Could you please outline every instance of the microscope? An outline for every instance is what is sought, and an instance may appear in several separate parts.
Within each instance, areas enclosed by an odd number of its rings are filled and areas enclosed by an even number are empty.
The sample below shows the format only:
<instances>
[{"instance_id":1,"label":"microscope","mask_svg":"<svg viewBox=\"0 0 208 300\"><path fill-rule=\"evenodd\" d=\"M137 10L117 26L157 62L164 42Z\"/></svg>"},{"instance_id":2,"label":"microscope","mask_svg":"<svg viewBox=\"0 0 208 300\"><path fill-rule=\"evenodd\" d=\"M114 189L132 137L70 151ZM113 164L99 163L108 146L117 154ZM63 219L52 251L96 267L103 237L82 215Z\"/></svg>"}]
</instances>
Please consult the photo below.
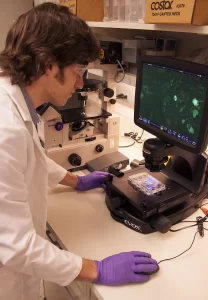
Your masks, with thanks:
<instances>
[{"instance_id":1,"label":"microscope","mask_svg":"<svg viewBox=\"0 0 208 300\"><path fill-rule=\"evenodd\" d=\"M113 79L117 71L118 65L113 57L110 53L114 53L117 43L111 44L111 51L109 51L109 43L105 54L102 59L88 65L88 69L84 75L84 87L76 92L68 101L64 107L57 107L48 102L37 109L40 121L38 125L38 133L41 143L45 150L46 155L67 170L74 171L87 168L91 171L99 170L100 171L106 171L111 166L124 168L129 164L129 159L120 153L118 151L120 128L120 117L113 113L113 107L117 101L113 98L116 91L116 84ZM103 70L102 78L97 80L96 76L89 78L90 69Z\"/></svg>"},{"instance_id":2,"label":"microscope","mask_svg":"<svg viewBox=\"0 0 208 300\"><path fill-rule=\"evenodd\" d=\"M138 66L134 113L134 120L136 125L155 136L146 140L143 146L143 153L144 161L139 166L124 173L123 177L110 177L107 181L107 188L106 203L111 215L115 220L140 233L147 234L156 231L167 233L173 225L183 220L195 212L201 205L208 193L208 175L206 150L208 139L208 67L190 62L164 58L144 56L139 59Z\"/></svg>"}]
</instances>

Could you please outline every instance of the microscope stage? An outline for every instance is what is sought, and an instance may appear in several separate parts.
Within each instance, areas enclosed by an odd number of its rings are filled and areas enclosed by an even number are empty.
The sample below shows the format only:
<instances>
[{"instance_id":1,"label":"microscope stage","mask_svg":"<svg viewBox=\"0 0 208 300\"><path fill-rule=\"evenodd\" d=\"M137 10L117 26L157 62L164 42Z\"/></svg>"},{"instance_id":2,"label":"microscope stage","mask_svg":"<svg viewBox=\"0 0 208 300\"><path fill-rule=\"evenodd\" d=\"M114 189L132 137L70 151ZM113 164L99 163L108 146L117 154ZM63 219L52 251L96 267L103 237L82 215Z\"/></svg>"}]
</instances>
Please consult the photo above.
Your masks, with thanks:
<instances>
[{"instance_id":1,"label":"microscope stage","mask_svg":"<svg viewBox=\"0 0 208 300\"><path fill-rule=\"evenodd\" d=\"M128 177L128 182L135 190L140 191L149 196L152 195L157 194L166 190L166 186L161 182L157 180L157 179L145 172L140 172L136 174Z\"/></svg>"},{"instance_id":2,"label":"microscope stage","mask_svg":"<svg viewBox=\"0 0 208 300\"><path fill-rule=\"evenodd\" d=\"M112 184L113 190L124 198L144 216L142 217L148 217L156 213L164 211L174 206L181 204L183 199L186 200L188 195L191 193L185 189L177 183L173 181L161 172L155 173L150 173L144 166L126 172L124 176L120 178L114 177Z\"/></svg>"},{"instance_id":3,"label":"microscope stage","mask_svg":"<svg viewBox=\"0 0 208 300\"><path fill-rule=\"evenodd\" d=\"M107 118L111 116L112 116L112 114L96 106L87 106L85 107L72 109L60 110L59 113L60 113L64 123L78 122L80 121L92 119L103 118Z\"/></svg>"}]
</instances>

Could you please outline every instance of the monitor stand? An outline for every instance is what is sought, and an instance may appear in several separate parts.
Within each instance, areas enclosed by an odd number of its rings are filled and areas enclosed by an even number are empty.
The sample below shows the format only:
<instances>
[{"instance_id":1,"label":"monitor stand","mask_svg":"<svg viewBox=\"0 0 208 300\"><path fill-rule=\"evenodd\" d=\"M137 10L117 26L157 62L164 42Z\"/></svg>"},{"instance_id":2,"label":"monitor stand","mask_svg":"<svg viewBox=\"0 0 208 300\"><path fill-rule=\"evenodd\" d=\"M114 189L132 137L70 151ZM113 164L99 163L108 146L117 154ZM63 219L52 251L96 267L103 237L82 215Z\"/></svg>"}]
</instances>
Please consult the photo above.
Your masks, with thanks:
<instances>
[{"instance_id":1,"label":"monitor stand","mask_svg":"<svg viewBox=\"0 0 208 300\"><path fill-rule=\"evenodd\" d=\"M203 154L195 155L174 146L167 145L172 155L166 167L159 172L150 172L144 165L126 172L122 178L118 178L114 177L112 181L110 180L107 181L107 188L106 203L112 217L135 231L145 234L157 231L164 233L168 231L175 224L183 220L195 212L201 206L202 202L206 197L208 193L208 184L207 155ZM155 194L148 195L132 186L129 179L133 178L138 175L145 177L151 176L159 182L165 185L166 189Z\"/></svg>"}]
</instances>

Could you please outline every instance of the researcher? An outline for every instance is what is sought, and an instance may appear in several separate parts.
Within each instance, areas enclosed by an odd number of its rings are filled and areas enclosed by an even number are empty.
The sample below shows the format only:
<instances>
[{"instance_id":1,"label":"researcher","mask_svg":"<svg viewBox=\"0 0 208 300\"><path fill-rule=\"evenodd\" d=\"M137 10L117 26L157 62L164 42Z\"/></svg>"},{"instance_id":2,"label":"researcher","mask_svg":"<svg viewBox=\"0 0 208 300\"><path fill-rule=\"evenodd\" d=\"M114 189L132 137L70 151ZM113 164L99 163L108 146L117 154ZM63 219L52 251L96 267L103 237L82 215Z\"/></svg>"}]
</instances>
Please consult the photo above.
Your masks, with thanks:
<instances>
[{"instance_id":1,"label":"researcher","mask_svg":"<svg viewBox=\"0 0 208 300\"><path fill-rule=\"evenodd\" d=\"M61 250L45 239L47 212L47 187L54 187L58 184L62 184L83 192L96 188L103 188L106 173L95 172L85 176L77 176L68 172L47 157L39 141L36 127L39 120L35 109L46 102L59 106L63 106L76 90L83 88L83 81L82 77L88 63L96 60L99 56L99 43L92 31L84 21L69 12L66 7L50 3L45 3L32 9L18 18L13 24L7 35L5 48L0 55L0 221L0 300L38 300L40 283L41 279L65 286L76 280L83 280L103 285L121 285L129 283L136 283L148 281L150 277L144 272L151 272L157 270L157 262L147 253L139 252L137 248L133 251L116 254L99 261L89 260L67 251Z\"/></svg>"}]
</instances>

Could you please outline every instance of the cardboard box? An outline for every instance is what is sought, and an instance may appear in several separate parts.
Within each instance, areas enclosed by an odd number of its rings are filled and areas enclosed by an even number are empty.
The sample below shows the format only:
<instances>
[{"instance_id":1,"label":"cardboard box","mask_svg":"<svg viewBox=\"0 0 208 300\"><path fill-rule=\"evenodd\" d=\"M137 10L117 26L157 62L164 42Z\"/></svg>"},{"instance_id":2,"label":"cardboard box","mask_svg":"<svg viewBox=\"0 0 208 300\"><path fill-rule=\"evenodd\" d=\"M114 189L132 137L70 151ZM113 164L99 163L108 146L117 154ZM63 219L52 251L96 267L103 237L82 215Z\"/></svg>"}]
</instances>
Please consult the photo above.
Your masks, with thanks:
<instances>
[{"instance_id":1,"label":"cardboard box","mask_svg":"<svg viewBox=\"0 0 208 300\"><path fill-rule=\"evenodd\" d=\"M186 24L201 25L208 25L208 0L146 0L146 8L145 23L153 23L151 24L162 23Z\"/></svg>"},{"instance_id":2,"label":"cardboard box","mask_svg":"<svg viewBox=\"0 0 208 300\"><path fill-rule=\"evenodd\" d=\"M75 14L76 14L77 8L77 0L59 0L59 4L65 6L67 6L72 13Z\"/></svg>"},{"instance_id":3,"label":"cardboard box","mask_svg":"<svg viewBox=\"0 0 208 300\"><path fill-rule=\"evenodd\" d=\"M62 5L69 7L70 11L75 14L79 16L81 18L86 21L103 21L104 15L104 0L59 0L59 4Z\"/></svg>"}]
</instances>

